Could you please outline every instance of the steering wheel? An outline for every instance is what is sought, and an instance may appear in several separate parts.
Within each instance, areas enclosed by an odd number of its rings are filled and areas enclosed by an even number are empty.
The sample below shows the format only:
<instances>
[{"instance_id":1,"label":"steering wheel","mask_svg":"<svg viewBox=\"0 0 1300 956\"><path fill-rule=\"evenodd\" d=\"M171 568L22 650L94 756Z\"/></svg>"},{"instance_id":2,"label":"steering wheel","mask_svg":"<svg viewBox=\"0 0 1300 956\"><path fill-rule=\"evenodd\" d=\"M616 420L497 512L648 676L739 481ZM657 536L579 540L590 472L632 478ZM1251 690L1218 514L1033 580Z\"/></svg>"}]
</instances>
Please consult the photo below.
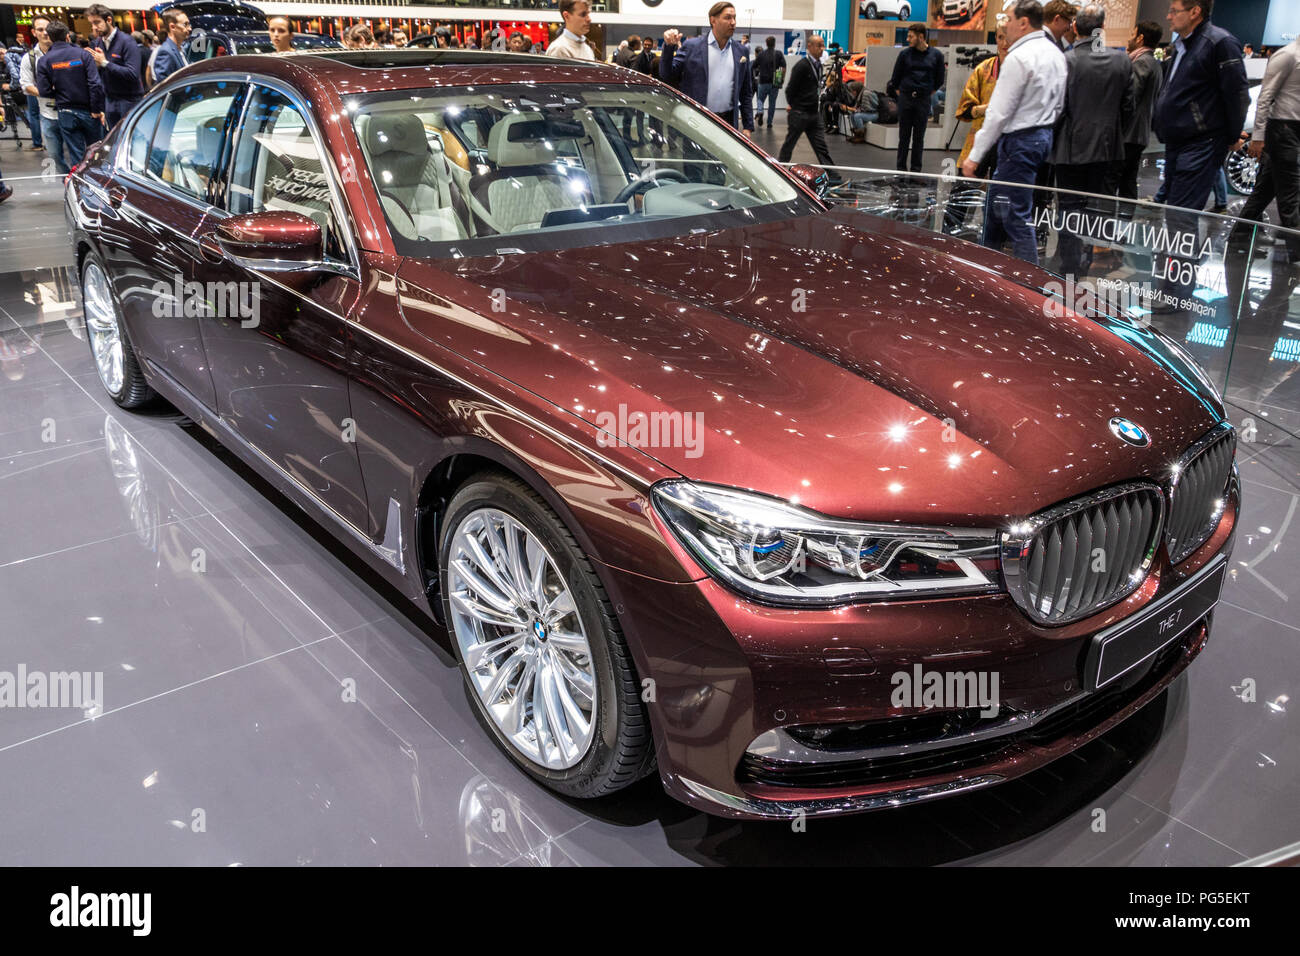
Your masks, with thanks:
<instances>
[{"instance_id":1,"label":"steering wheel","mask_svg":"<svg viewBox=\"0 0 1300 956\"><path fill-rule=\"evenodd\" d=\"M680 183L686 183L690 181L684 173L672 168L655 168L625 186L614 199L613 203L624 203L639 193L659 184L657 180L661 177L668 178Z\"/></svg>"}]
</instances>

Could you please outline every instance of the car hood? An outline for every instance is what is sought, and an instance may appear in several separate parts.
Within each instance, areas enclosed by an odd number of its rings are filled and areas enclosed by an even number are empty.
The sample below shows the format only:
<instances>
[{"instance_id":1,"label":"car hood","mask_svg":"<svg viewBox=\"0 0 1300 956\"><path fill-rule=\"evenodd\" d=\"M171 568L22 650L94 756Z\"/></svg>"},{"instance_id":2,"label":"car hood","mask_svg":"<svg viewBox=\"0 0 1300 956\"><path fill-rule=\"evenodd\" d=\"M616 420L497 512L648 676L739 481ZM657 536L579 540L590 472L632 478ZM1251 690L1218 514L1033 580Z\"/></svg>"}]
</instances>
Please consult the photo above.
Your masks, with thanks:
<instances>
[{"instance_id":1,"label":"car hood","mask_svg":"<svg viewBox=\"0 0 1300 956\"><path fill-rule=\"evenodd\" d=\"M1041 290L1049 274L967 243L847 210L686 237L521 255L459 260L405 260L399 273L403 314L411 328L602 429L602 441L622 440L690 479L753 489L843 517L972 525L1022 516L1089 490L1134 477L1164 478L1178 454L1223 417L1218 401L1177 347L1153 331L1119 320L1089 319L1064 309ZM1111 417L1126 417L1150 432L1151 445L1140 449L1119 440L1109 427Z\"/></svg>"}]
</instances>

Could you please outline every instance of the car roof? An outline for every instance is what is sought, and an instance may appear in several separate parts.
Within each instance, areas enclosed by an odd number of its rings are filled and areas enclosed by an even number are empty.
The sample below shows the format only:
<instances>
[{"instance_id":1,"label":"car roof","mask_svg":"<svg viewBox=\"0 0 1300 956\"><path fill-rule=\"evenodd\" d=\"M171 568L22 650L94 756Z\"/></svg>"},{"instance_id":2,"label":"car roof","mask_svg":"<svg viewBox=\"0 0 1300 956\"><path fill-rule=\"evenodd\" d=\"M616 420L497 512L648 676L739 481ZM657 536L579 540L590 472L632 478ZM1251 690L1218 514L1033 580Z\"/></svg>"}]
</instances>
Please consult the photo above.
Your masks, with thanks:
<instances>
[{"instance_id":1,"label":"car roof","mask_svg":"<svg viewBox=\"0 0 1300 956\"><path fill-rule=\"evenodd\" d=\"M242 71L277 77L306 90L322 85L342 94L480 84L489 85L528 82L565 83L604 83L660 86L659 81L638 72L605 63L501 52L448 49L380 49L352 50L328 48L295 51L282 54L242 54L208 59L185 69L187 78L215 70Z\"/></svg>"}]
</instances>

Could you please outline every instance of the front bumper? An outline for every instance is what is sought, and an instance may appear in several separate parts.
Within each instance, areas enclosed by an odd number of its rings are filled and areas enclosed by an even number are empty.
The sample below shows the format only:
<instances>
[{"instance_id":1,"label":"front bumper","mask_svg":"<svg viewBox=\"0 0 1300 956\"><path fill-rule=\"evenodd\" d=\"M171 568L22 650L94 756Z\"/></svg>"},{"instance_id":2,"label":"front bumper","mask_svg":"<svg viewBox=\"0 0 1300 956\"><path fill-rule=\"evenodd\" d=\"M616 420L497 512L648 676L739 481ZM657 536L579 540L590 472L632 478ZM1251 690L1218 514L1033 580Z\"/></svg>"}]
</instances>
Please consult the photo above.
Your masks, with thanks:
<instances>
[{"instance_id":1,"label":"front bumper","mask_svg":"<svg viewBox=\"0 0 1300 956\"><path fill-rule=\"evenodd\" d=\"M853 605L823 610L770 608L750 603L710 579L671 584L613 570L620 614L643 675L653 681L650 707L663 783L672 796L711 814L743 818L780 818L851 813L936 799L994 785L1024 775L1076 750L1137 712L1169 686L1207 643L1212 612L1181 623L1172 637L1128 673L1097 691L1088 691L1085 674L1094 636L1145 615L1157 615L1208 573L1217 572L1229 555L1240 501L1235 482L1223 518L1207 542L1175 568L1163 552L1141 587L1122 602L1090 618L1060 627L1038 627L1006 595ZM894 676L919 666L931 671L995 672L1001 702L996 715L972 715L970 709L893 707ZM835 747L823 747L814 737L825 732L835 738Z\"/></svg>"}]
</instances>

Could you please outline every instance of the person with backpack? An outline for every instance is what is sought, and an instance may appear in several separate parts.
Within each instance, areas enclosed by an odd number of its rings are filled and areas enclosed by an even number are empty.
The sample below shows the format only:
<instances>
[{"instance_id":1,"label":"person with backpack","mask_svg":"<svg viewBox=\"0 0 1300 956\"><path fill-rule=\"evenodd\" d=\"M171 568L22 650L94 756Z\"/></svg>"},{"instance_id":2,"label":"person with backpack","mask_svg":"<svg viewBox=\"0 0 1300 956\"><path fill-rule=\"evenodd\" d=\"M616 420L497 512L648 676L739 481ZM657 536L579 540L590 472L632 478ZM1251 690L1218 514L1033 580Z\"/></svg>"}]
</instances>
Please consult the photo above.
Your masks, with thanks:
<instances>
[{"instance_id":1,"label":"person with backpack","mask_svg":"<svg viewBox=\"0 0 1300 956\"><path fill-rule=\"evenodd\" d=\"M74 167L82 161L88 147L102 137L102 121L105 104L105 92L95 61L90 52L68 42L70 32L67 24L54 19L47 25L47 35L51 46L37 64L36 83L41 98L52 98L58 115L57 124L62 135L66 166Z\"/></svg>"}]
</instances>

